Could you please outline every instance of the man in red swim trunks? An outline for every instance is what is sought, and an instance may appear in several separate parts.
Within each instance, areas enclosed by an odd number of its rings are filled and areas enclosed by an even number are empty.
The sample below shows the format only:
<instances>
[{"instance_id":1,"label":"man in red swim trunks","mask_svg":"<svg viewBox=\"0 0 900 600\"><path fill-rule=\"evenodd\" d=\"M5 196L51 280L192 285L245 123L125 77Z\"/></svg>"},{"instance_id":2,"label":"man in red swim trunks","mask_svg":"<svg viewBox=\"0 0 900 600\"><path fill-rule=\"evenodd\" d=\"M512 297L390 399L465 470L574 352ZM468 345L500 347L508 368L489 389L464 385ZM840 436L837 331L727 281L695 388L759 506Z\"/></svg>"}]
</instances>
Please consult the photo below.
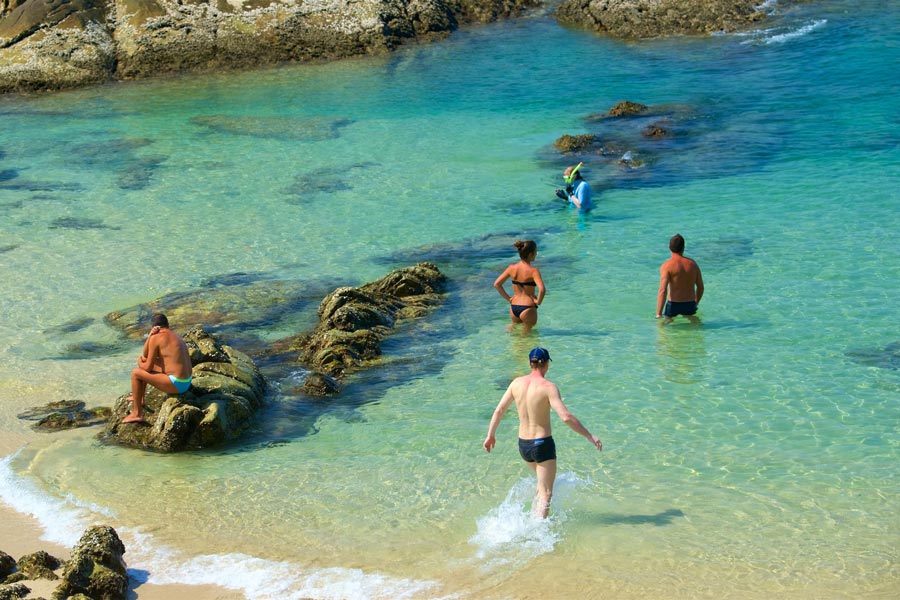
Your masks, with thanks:
<instances>
[{"instance_id":1,"label":"man in red swim trunks","mask_svg":"<svg viewBox=\"0 0 900 600\"><path fill-rule=\"evenodd\" d=\"M488 453L496 444L495 433L510 404L515 401L519 417L519 447L520 455L537 475L537 488L532 513L547 518L557 469L555 445L551 434L550 409L554 410L564 423L591 442L598 450L602 450L602 442L588 431L582 424L566 407L555 384L545 378L551 359L548 351L540 346L530 351L529 360L532 373L514 379L502 397L493 414L483 446Z\"/></svg>"},{"instance_id":2,"label":"man in red swim trunks","mask_svg":"<svg viewBox=\"0 0 900 600\"><path fill-rule=\"evenodd\" d=\"M660 266L660 283L658 294L656 313L656 318L666 317L663 324L669 324L675 316L685 315L693 322L698 321L695 314L704 292L704 287L700 268L694 260L683 256L685 241L681 234L676 234L670 240L669 246L672 256Z\"/></svg>"}]
</instances>

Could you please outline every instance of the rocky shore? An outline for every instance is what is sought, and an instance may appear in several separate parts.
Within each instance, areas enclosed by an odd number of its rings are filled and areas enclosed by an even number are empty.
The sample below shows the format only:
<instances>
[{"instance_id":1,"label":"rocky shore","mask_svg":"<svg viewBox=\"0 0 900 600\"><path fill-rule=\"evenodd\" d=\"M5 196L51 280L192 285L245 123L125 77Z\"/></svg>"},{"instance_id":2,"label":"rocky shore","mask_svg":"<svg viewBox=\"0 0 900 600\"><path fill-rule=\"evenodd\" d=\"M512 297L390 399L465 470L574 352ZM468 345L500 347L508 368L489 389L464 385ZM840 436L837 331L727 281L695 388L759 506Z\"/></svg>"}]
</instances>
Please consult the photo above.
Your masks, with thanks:
<instances>
[{"instance_id":1,"label":"rocky shore","mask_svg":"<svg viewBox=\"0 0 900 600\"><path fill-rule=\"evenodd\" d=\"M617 37L631 39L640 39L671 35L690 35L707 34L719 31L735 31L765 19L768 14L761 8L762 0L565 0L557 11L557 18L561 23L580 27Z\"/></svg>"},{"instance_id":2,"label":"rocky shore","mask_svg":"<svg viewBox=\"0 0 900 600\"><path fill-rule=\"evenodd\" d=\"M488 23L521 14L528 9L553 5L545 0L0 0L0 93L56 90L112 81L142 78L167 74L253 67L291 61L330 60L359 55L387 52L405 43L439 39L463 25ZM767 18L759 0L566 0L557 8L556 17L562 23L617 37L635 39L677 34L691 35L740 29Z\"/></svg>"},{"instance_id":3,"label":"rocky shore","mask_svg":"<svg viewBox=\"0 0 900 600\"><path fill-rule=\"evenodd\" d=\"M96 525L87 529L73 549L69 560L61 560L42 550L23 556L17 560L0 550L0 600L12 600L28 596L33 591L27 582L41 580L58 582L52 594L54 600L70 598L77 600L125 600L129 586L126 564L124 560L125 548L114 529L104 525Z\"/></svg>"},{"instance_id":4,"label":"rocky shore","mask_svg":"<svg viewBox=\"0 0 900 600\"><path fill-rule=\"evenodd\" d=\"M61 89L121 79L140 78L170 73L256 66L281 62L339 58L388 51L405 42L427 40L445 35L464 24L489 22L514 15L539 4L539 0L0 0L0 93Z\"/></svg>"}]
</instances>

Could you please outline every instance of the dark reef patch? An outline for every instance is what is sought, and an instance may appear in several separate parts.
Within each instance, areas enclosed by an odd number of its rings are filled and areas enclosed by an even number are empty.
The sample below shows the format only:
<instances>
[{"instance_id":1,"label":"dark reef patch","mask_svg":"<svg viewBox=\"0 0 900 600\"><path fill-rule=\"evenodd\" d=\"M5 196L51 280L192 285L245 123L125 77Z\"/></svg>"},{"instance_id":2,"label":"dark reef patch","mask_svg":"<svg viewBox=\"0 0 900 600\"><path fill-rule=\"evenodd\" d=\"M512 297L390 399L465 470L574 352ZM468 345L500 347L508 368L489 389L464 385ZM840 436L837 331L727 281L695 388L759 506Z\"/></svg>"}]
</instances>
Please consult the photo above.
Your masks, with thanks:
<instances>
[{"instance_id":1,"label":"dark reef patch","mask_svg":"<svg viewBox=\"0 0 900 600\"><path fill-rule=\"evenodd\" d=\"M755 171L776 160L790 124L782 120L770 120L766 115L724 110L715 103L648 106L625 102L618 104L638 107L630 110L612 110L587 116L583 118L584 132L563 133L554 144L538 150L537 157L540 164L559 174L567 166L583 162L582 173L597 193L610 189L633 189L678 184L700 179L723 177Z\"/></svg>"},{"instance_id":2,"label":"dark reef patch","mask_svg":"<svg viewBox=\"0 0 900 600\"><path fill-rule=\"evenodd\" d=\"M49 226L50 230L59 228L80 230L101 229L117 230L122 229L119 227L106 225L103 220L85 217L61 217L53 220Z\"/></svg>"},{"instance_id":3,"label":"dark reef patch","mask_svg":"<svg viewBox=\"0 0 900 600\"><path fill-rule=\"evenodd\" d=\"M8 182L0 181L0 189L15 191L40 192L56 192L65 191L76 192L83 191L84 187L80 184L74 183L39 181L17 178Z\"/></svg>"},{"instance_id":4,"label":"dark reef patch","mask_svg":"<svg viewBox=\"0 0 900 600\"><path fill-rule=\"evenodd\" d=\"M332 167L320 168L295 176L294 182L282 191L293 197L289 202L293 204L299 203L306 197L312 195L334 193L353 189L352 180L358 176L354 171L362 170L380 165L375 162L362 162L347 166L337 170Z\"/></svg>"},{"instance_id":5,"label":"dark reef patch","mask_svg":"<svg viewBox=\"0 0 900 600\"><path fill-rule=\"evenodd\" d=\"M73 319L59 325L44 329L43 333L46 335L58 335L77 332L83 330L96 322L96 319L89 317L83 317L81 318Z\"/></svg>"},{"instance_id":6,"label":"dark reef patch","mask_svg":"<svg viewBox=\"0 0 900 600\"><path fill-rule=\"evenodd\" d=\"M900 342L893 342L888 344L882 349L863 349L848 351L847 356L856 361L864 365L887 369L891 369L895 370L900 369Z\"/></svg>"},{"instance_id":7,"label":"dark reef patch","mask_svg":"<svg viewBox=\"0 0 900 600\"><path fill-rule=\"evenodd\" d=\"M217 133L272 139L307 141L321 141L339 137L340 129L352 123L349 119L318 117L253 116L231 115L206 115L193 117L191 123Z\"/></svg>"},{"instance_id":8,"label":"dark reef patch","mask_svg":"<svg viewBox=\"0 0 900 600\"><path fill-rule=\"evenodd\" d=\"M115 183L121 190L139 190L148 187L156 169L167 160L166 156L157 155L141 156L137 151L152 144L153 140L146 138L116 138L74 144L70 149L77 163L85 167L104 171L109 170L115 172Z\"/></svg>"}]
</instances>

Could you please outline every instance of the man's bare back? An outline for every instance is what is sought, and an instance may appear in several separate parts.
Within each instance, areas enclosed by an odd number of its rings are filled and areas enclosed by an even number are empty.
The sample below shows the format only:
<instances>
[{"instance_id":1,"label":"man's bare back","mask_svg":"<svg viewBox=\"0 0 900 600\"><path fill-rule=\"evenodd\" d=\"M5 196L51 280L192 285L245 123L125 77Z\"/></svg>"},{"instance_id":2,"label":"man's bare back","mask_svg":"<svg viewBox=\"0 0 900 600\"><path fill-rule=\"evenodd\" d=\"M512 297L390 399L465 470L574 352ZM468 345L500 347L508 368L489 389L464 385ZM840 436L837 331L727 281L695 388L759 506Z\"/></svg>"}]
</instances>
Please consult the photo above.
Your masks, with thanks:
<instances>
[{"instance_id":1,"label":"man's bare back","mask_svg":"<svg viewBox=\"0 0 900 600\"><path fill-rule=\"evenodd\" d=\"M534 439L547 437L551 435L550 413L550 397L559 398L559 392L556 385L537 373L531 374L515 378L508 388L515 401L519 418L519 437L523 439Z\"/></svg>"},{"instance_id":2,"label":"man's bare back","mask_svg":"<svg viewBox=\"0 0 900 600\"><path fill-rule=\"evenodd\" d=\"M701 280L701 272L696 262L692 259L675 254L661 266L661 286L664 279L667 283L669 300L675 302L699 301L698 296L703 295L696 290L697 283Z\"/></svg>"},{"instance_id":3,"label":"man's bare back","mask_svg":"<svg viewBox=\"0 0 900 600\"><path fill-rule=\"evenodd\" d=\"M682 313L692 319L704 292L704 286L700 269L694 260L683 256L684 246L684 239L679 233L670 239L669 247L671 252L671 257L660 266L660 282L658 292L656 311L656 318L660 318L663 314L665 309L666 322L671 321L672 317Z\"/></svg>"},{"instance_id":4,"label":"man's bare back","mask_svg":"<svg viewBox=\"0 0 900 600\"><path fill-rule=\"evenodd\" d=\"M151 372L160 372L180 378L186 378L192 371L188 348L182 338L170 329L162 328L150 334L147 358L151 366L147 370Z\"/></svg>"}]
</instances>

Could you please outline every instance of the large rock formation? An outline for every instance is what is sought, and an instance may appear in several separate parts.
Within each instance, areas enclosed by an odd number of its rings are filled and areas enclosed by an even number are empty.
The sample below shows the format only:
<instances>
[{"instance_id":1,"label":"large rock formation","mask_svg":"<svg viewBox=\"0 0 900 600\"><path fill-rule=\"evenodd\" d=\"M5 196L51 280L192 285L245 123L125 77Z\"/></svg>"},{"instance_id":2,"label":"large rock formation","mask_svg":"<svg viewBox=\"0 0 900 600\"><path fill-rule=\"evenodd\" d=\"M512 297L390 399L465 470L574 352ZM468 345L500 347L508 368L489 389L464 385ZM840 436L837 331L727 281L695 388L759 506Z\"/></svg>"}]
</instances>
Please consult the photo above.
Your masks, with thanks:
<instances>
[{"instance_id":1,"label":"large rock formation","mask_svg":"<svg viewBox=\"0 0 900 600\"><path fill-rule=\"evenodd\" d=\"M117 79L135 78L174 72L251 66L291 60L330 59L389 50L406 41L430 39L456 29L462 23L488 22L512 15L539 4L541 0L0 0L0 92L58 89Z\"/></svg>"},{"instance_id":2,"label":"large rock formation","mask_svg":"<svg viewBox=\"0 0 900 600\"><path fill-rule=\"evenodd\" d=\"M79 594L98 600L125 600L128 588L127 568L123 556L125 552L124 545L113 528L108 526L94 526L86 530L73 550L71 558L65 563L61 577L62 581L53 593L54 600L67 598Z\"/></svg>"},{"instance_id":3,"label":"large rock formation","mask_svg":"<svg viewBox=\"0 0 900 600\"><path fill-rule=\"evenodd\" d=\"M558 8L557 17L560 22L581 27L617 37L639 39L671 35L689 35L706 34L719 31L733 31L750 25L766 18L766 13L760 10L761 0L567 0Z\"/></svg>"},{"instance_id":4,"label":"large rock formation","mask_svg":"<svg viewBox=\"0 0 900 600\"><path fill-rule=\"evenodd\" d=\"M261 405L266 387L265 379L248 356L227 345L220 344L200 327L195 327L183 336L191 354L193 380L190 389L184 394L168 395L148 385L144 406L145 423L121 423L131 409L131 401L124 395L118 399L103 437L124 445L164 452L211 447L235 439L251 425L256 411Z\"/></svg>"},{"instance_id":5,"label":"large rock formation","mask_svg":"<svg viewBox=\"0 0 900 600\"><path fill-rule=\"evenodd\" d=\"M319 323L313 332L298 338L293 347L299 354L299 360L314 370L313 375L307 378L305 388L308 393L319 395L336 391L338 379L380 356L382 342L399 321L423 316L441 302L446 278L433 263L423 262L411 267L395 270L383 278L357 288L343 287L336 289L323 300L319 308Z\"/></svg>"}]
</instances>

